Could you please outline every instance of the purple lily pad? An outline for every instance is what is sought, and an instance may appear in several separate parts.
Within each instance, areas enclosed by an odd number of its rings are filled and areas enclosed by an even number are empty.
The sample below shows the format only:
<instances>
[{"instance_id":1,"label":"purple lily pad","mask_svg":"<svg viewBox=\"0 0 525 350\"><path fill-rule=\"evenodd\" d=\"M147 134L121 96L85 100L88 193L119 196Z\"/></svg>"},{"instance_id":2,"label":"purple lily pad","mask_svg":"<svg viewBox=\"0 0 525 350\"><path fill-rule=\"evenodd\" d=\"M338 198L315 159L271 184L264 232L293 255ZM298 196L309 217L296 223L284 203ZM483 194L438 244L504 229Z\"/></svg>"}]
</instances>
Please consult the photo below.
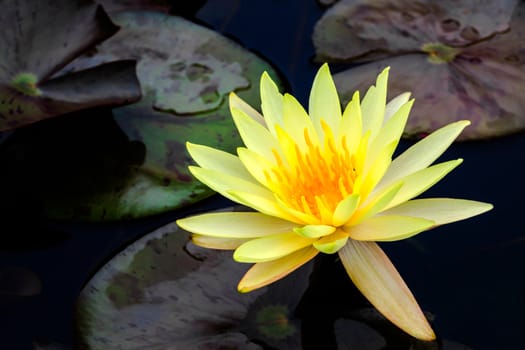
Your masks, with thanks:
<instances>
[{"instance_id":1,"label":"purple lily pad","mask_svg":"<svg viewBox=\"0 0 525 350\"><path fill-rule=\"evenodd\" d=\"M79 0L20 0L16 1L5 1L1 4L0 21L5 28L0 39L0 50L2 54L2 60L0 64L0 131L17 128L46 118L103 105L115 106L122 105L138 100L141 96L139 86L135 74L135 63L129 60L115 62L83 72L56 79L50 79L54 73L91 47L113 35L119 28L110 21L102 7L91 1Z\"/></svg>"},{"instance_id":2,"label":"purple lily pad","mask_svg":"<svg viewBox=\"0 0 525 350\"><path fill-rule=\"evenodd\" d=\"M342 1L329 10L317 25L314 36L318 57L337 62L369 62L339 73L334 76L344 104L348 101L354 90L364 91L374 81L376 74L386 66L391 66L389 82L389 98L410 90L416 100L406 130L406 137L418 137L423 136L448 123L463 119L470 119L473 124L462 133L460 140L475 139L499 136L525 129L525 101L522 97L525 93L525 52L519 44L525 32L525 6L523 2L510 1L488 2L482 0L457 2L457 6L445 6L447 2L431 3L422 1L406 3L402 1L384 3L380 1L369 4L358 2Z\"/></svg>"},{"instance_id":3,"label":"purple lily pad","mask_svg":"<svg viewBox=\"0 0 525 350\"><path fill-rule=\"evenodd\" d=\"M230 253L196 247L188 241L189 234L181 230L173 223L160 228L132 244L106 264L85 287L79 297L77 310L79 342L84 349L165 349L169 348L192 349L264 349L260 344L290 349L300 349L299 325L291 314L308 282L309 264L297 271L294 278L284 280L280 283L250 293L242 294L236 291L236 285L249 266L234 262ZM275 319L282 321L286 316L287 322L275 323Z\"/></svg>"}]
</instances>

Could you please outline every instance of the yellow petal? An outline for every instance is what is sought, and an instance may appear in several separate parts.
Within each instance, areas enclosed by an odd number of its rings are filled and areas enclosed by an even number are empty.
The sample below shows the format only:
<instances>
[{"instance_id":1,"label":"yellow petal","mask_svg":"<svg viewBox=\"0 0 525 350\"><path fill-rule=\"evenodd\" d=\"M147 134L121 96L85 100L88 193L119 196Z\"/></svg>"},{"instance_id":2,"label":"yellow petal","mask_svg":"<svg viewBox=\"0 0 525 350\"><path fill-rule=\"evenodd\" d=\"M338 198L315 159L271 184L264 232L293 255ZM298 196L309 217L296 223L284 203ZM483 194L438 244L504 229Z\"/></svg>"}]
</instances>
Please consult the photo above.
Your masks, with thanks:
<instances>
[{"instance_id":1,"label":"yellow petal","mask_svg":"<svg viewBox=\"0 0 525 350\"><path fill-rule=\"evenodd\" d=\"M245 168L239 158L229 153L210 147L202 145L194 144L187 142L186 145L189 153L193 159L200 167L212 170L234 176L242 178L248 181L253 181L252 177Z\"/></svg>"},{"instance_id":2,"label":"yellow petal","mask_svg":"<svg viewBox=\"0 0 525 350\"><path fill-rule=\"evenodd\" d=\"M177 224L185 230L197 234L218 237L243 238L253 238L287 232L291 232L297 225L288 221L256 212L219 212L215 213L208 213L177 220Z\"/></svg>"},{"instance_id":3,"label":"yellow petal","mask_svg":"<svg viewBox=\"0 0 525 350\"><path fill-rule=\"evenodd\" d=\"M257 263L251 268L247 272L238 284L238 291L245 293L263 287L284 277L315 257L319 251L312 247L307 247L280 259L268 262Z\"/></svg>"},{"instance_id":4,"label":"yellow petal","mask_svg":"<svg viewBox=\"0 0 525 350\"><path fill-rule=\"evenodd\" d=\"M341 230L337 230L335 233L329 236L326 236L314 242L313 246L320 251L327 254L332 254L338 251L347 243L349 234Z\"/></svg>"},{"instance_id":5,"label":"yellow petal","mask_svg":"<svg viewBox=\"0 0 525 350\"><path fill-rule=\"evenodd\" d=\"M348 196L343 200L339 203L334 211L332 222L334 226L339 226L343 225L348 222L356 210L360 199L359 194L353 194Z\"/></svg>"},{"instance_id":6,"label":"yellow petal","mask_svg":"<svg viewBox=\"0 0 525 350\"><path fill-rule=\"evenodd\" d=\"M375 160L380 150L389 144L393 143L395 148L396 148L402 135L404 129L411 109L414 102L414 100L412 99L400 107L392 117L387 121L385 123L372 143L370 147L369 153L367 156L371 161Z\"/></svg>"},{"instance_id":7,"label":"yellow petal","mask_svg":"<svg viewBox=\"0 0 525 350\"><path fill-rule=\"evenodd\" d=\"M363 171L362 182L359 183L359 186L354 186L354 191L359 193L362 198L367 198L372 191L376 185L381 179L387 170L391 162L391 157L396 147L397 142L392 142L385 146L378 154L374 162L367 167L367 165L365 162L365 168Z\"/></svg>"},{"instance_id":8,"label":"yellow petal","mask_svg":"<svg viewBox=\"0 0 525 350\"><path fill-rule=\"evenodd\" d=\"M248 239L235 238L213 237L201 235L192 235L191 239L194 244L204 248L216 249L225 250L233 250L240 246L241 244L245 243Z\"/></svg>"},{"instance_id":9,"label":"yellow petal","mask_svg":"<svg viewBox=\"0 0 525 350\"><path fill-rule=\"evenodd\" d=\"M336 228L331 226L325 225L306 225L302 227L297 227L293 229L293 231L307 238L317 238L325 236L331 234L335 232Z\"/></svg>"},{"instance_id":10,"label":"yellow petal","mask_svg":"<svg viewBox=\"0 0 525 350\"><path fill-rule=\"evenodd\" d=\"M434 221L416 217L389 215L381 215L369 218L354 226L349 227L344 229L346 230L352 239L362 241L394 241L408 238L430 228L435 225Z\"/></svg>"},{"instance_id":11,"label":"yellow petal","mask_svg":"<svg viewBox=\"0 0 525 350\"><path fill-rule=\"evenodd\" d=\"M257 122L266 128L266 123L263 117L260 113L247 103L239 97L233 92L230 92L229 97L229 104L230 108L235 108L240 110Z\"/></svg>"},{"instance_id":12,"label":"yellow petal","mask_svg":"<svg viewBox=\"0 0 525 350\"><path fill-rule=\"evenodd\" d=\"M336 130L339 125L341 117L341 107L339 97L332 77L328 66L325 62L320 68L315 76L309 98L309 114L312 120L314 126L319 136L324 134L321 124L321 119L324 120L333 132Z\"/></svg>"},{"instance_id":13,"label":"yellow petal","mask_svg":"<svg viewBox=\"0 0 525 350\"><path fill-rule=\"evenodd\" d=\"M492 204L481 202L461 199L441 198L429 198L427 199L418 199L409 201L383 212L382 215L396 215L409 216L423 218L434 221L436 226L466 219L483 213L493 208Z\"/></svg>"},{"instance_id":14,"label":"yellow petal","mask_svg":"<svg viewBox=\"0 0 525 350\"><path fill-rule=\"evenodd\" d=\"M412 336L422 340L430 341L435 339L435 335L424 315L411 292L387 256L375 242L362 242L349 240L345 246L339 251L339 255L346 270L355 285L370 302L388 319L397 326Z\"/></svg>"},{"instance_id":15,"label":"yellow petal","mask_svg":"<svg viewBox=\"0 0 525 350\"><path fill-rule=\"evenodd\" d=\"M275 125L283 125L282 112L283 114L283 103L282 101L283 97L280 93L277 86L270 77L267 72L264 72L261 77L260 84L261 102L261 106L265 121L271 134L275 136Z\"/></svg>"},{"instance_id":16,"label":"yellow petal","mask_svg":"<svg viewBox=\"0 0 525 350\"><path fill-rule=\"evenodd\" d=\"M361 104L361 108L363 117L363 132L371 131L371 139L374 139L383 124L386 102L387 86L389 67L387 67L378 75L375 86L371 86L365 95Z\"/></svg>"},{"instance_id":17,"label":"yellow petal","mask_svg":"<svg viewBox=\"0 0 525 350\"><path fill-rule=\"evenodd\" d=\"M385 124L394 114L396 114L400 107L405 104L409 100L411 93L409 92L405 92L398 95L392 99L388 102L385 108L385 113L384 120Z\"/></svg>"},{"instance_id":18,"label":"yellow petal","mask_svg":"<svg viewBox=\"0 0 525 350\"><path fill-rule=\"evenodd\" d=\"M283 101L283 124L286 131L300 148L302 150L306 149L305 134L305 130L307 131L310 141L314 144L318 144L318 139L317 134L313 126L312 121L300 103L290 94L284 94Z\"/></svg>"},{"instance_id":19,"label":"yellow petal","mask_svg":"<svg viewBox=\"0 0 525 350\"><path fill-rule=\"evenodd\" d=\"M281 218L296 223L302 224L305 223L299 220L281 207L273 194L269 195L263 194L259 194L248 191L247 192L241 191L232 191L227 192L229 198L236 202L243 204L260 212L268 215Z\"/></svg>"},{"instance_id":20,"label":"yellow petal","mask_svg":"<svg viewBox=\"0 0 525 350\"><path fill-rule=\"evenodd\" d=\"M241 110L236 108L231 108L232 117L243 141L246 147L263 156L268 159L274 159L272 149L278 150L279 148L278 144L275 139L266 128L254 120Z\"/></svg>"},{"instance_id":21,"label":"yellow petal","mask_svg":"<svg viewBox=\"0 0 525 350\"><path fill-rule=\"evenodd\" d=\"M317 225L322 223L322 221L313 215L296 210L287 205L284 201L277 196L276 196L275 200L276 200L280 208L285 211L291 216L295 218L294 222L298 223L305 224Z\"/></svg>"},{"instance_id":22,"label":"yellow petal","mask_svg":"<svg viewBox=\"0 0 525 350\"><path fill-rule=\"evenodd\" d=\"M367 201L362 205L358 209L354 215L348 223L348 225L353 225L357 224L365 219L370 217L376 214L381 211L389 204L399 191L404 183L399 182L392 185L377 195L373 196L371 200Z\"/></svg>"},{"instance_id":23,"label":"yellow petal","mask_svg":"<svg viewBox=\"0 0 525 350\"><path fill-rule=\"evenodd\" d=\"M450 145L457 137L466 126L471 123L468 121L461 121L452 123L437 130L428 136L424 138L409 148L399 156L393 160L388 170L377 187L380 188L387 186L399 179L403 177L427 167L435 161Z\"/></svg>"},{"instance_id":24,"label":"yellow petal","mask_svg":"<svg viewBox=\"0 0 525 350\"><path fill-rule=\"evenodd\" d=\"M362 119L359 95L359 91L356 91L353 96L351 101L348 104L345 109L338 128L336 130L338 134L338 143L345 145L349 154L353 154L356 150L361 141L362 133Z\"/></svg>"},{"instance_id":25,"label":"yellow petal","mask_svg":"<svg viewBox=\"0 0 525 350\"><path fill-rule=\"evenodd\" d=\"M262 262L274 260L290 254L308 246L312 243L313 239L302 237L294 232L288 233L280 234L253 239L243 244L236 249L233 256L234 260L241 262L247 262L251 263L256 262Z\"/></svg>"},{"instance_id":26,"label":"yellow petal","mask_svg":"<svg viewBox=\"0 0 525 350\"><path fill-rule=\"evenodd\" d=\"M271 188L270 183L268 183L265 172L269 173L271 168L275 167L276 164L255 152L249 149L242 147L238 147L237 151L240 161L245 168L250 174L254 178L260 183L274 192L275 189Z\"/></svg>"},{"instance_id":27,"label":"yellow petal","mask_svg":"<svg viewBox=\"0 0 525 350\"><path fill-rule=\"evenodd\" d=\"M459 159L437 164L414 173L401 179L403 185L392 200L384 209L387 209L409 200L419 195L435 184L460 164L462 163L462 159Z\"/></svg>"},{"instance_id":28,"label":"yellow petal","mask_svg":"<svg viewBox=\"0 0 525 350\"><path fill-rule=\"evenodd\" d=\"M192 166L187 167L194 176L200 181L215 191L232 200L236 201L229 193L229 191L241 191L250 192L262 197L272 198L273 194L255 181L253 178L245 178L227 174L218 171Z\"/></svg>"}]
</instances>

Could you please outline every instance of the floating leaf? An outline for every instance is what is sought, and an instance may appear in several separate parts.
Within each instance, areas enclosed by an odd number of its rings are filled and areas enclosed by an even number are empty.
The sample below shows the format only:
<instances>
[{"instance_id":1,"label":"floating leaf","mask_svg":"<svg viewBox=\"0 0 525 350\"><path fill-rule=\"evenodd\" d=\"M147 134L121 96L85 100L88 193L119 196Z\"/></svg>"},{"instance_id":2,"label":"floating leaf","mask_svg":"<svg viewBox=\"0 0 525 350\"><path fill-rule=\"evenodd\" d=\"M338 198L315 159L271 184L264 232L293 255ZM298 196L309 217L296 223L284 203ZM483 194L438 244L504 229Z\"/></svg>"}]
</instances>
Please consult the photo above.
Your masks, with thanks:
<instances>
[{"instance_id":1,"label":"floating leaf","mask_svg":"<svg viewBox=\"0 0 525 350\"><path fill-rule=\"evenodd\" d=\"M160 213L186 205L210 196L213 192L192 177L187 168L191 159L187 153L185 145L186 141L205 144L232 152L242 143L233 124L226 96L233 90L252 105L260 105L258 85L260 76L265 70L275 77L276 73L267 63L232 41L210 30L179 17L153 12L120 12L112 15L113 21L122 27L117 34L97 47L93 53L79 58L63 69L63 75L117 59L136 59L138 75L144 97L140 102L112 110L116 120L131 142L145 145L145 160L138 166L125 165L119 176L95 175L92 170L75 172L75 177L66 180L74 188L59 185L52 189L60 195L44 196L47 215L53 217L98 221L140 217ZM79 188L97 181L98 186L90 186L90 190Z\"/></svg>"},{"instance_id":2,"label":"floating leaf","mask_svg":"<svg viewBox=\"0 0 525 350\"><path fill-rule=\"evenodd\" d=\"M160 228L132 244L106 264L83 289L78 301L78 324L79 342L82 349L200 349L208 348L263 349L259 344L287 344L286 349L299 349L299 324L292 325L291 315L308 280L308 267L302 268L290 282L250 293L239 293L236 289L237 283L249 266L237 263L231 257L231 253L200 248L188 242L188 234L181 230L173 223ZM291 327L267 328L275 319L275 315ZM282 305L276 310L272 305ZM251 341L257 338L257 344Z\"/></svg>"},{"instance_id":3,"label":"floating leaf","mask_svg":"<svg viewBox=\"0 0 525 350\"><path fill-rule=\"evenodd\" d=\"M82 72L54 79L49 79L53 74L83 52L114 34L118 29L107 16L103 9L92 1L78 0L24 0L12 1L2 0L0 4L1 9L0 20L4 29L0 38L0 49L2 56L0 63L0 131L17 128L47 118L97 106L105 105L116 106L132 102L140 99L140 90L135 74L135 62L128 60L114 62Z\"/></svg>"},{"instance_id":4,"label":"floating leaf","mask_svg":"<svg viewBox=\"0 0 525 350\"><path fill-rule=\"evenodd\" d=\"M525 93L525 55L518 44L525 33L525 3L515 1L491 1L454 1L454 6L447 1L437 3L428 1L408 2L404 1L386 2L341 1L329 10L316 26L314 37L318 59L340 62L375 61L358 66L337 74L334 77L344 103L348 102L354 90L362 90L371 84L376 74L387 66L391 66L389 84L389 99L405 91L411 91L416 100L406 130L406 136L415 137L423 136L448 123L463 119L471 119L472 125L458 138L463 140L505 135L525 128L525 101L522 97Z\"/></svg>"}]
</instances>

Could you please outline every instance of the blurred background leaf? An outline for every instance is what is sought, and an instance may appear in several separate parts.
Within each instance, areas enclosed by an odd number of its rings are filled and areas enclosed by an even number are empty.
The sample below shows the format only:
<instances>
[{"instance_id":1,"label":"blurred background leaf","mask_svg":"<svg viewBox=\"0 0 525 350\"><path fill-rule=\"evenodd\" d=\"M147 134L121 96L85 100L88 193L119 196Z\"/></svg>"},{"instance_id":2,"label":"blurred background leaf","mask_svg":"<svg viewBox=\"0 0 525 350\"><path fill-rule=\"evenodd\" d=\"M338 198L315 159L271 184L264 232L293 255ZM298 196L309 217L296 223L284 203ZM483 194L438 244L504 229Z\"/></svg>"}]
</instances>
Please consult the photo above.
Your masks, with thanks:
<instances>
[{"instance_id":1,"label":"blurred background leaf","mask_svg":"<svg viewBox=\"0 0 525 350\"><path fill-rule=\"evenodd\" d=\"M79 55L117 32L118 28L109 18L102 7L92 1L80 0L20 0L16 1L2 0L0 4L0 21L4 27L0 41L0 49L2 56L0 63L0 131L17 128L48 118L98 106L117 106L136 101L141 97L140 90L135 73L135 63L129 59L111 63L51 80L52 75Z\"/></svg>"},{"instance_id":2,"label":"blurred background leaf","mask_svg":"<svg viewBox=\"0 0 525 350\"><path fill-rule=\"evenodd\" d=\"M17 197L22 188L31 195L23 201L34 201L43 211L43 215L50 218L95 221L107 221L143 217L166 212L195 202L214 194L211 190L193 178L186 167L192 162L184 146L187 141L204 144L232 152L242 143L231 119L227 99L228 93L234 90L252 106L259 106L259 77L265 69L279 82L277 73L263 60L234 42L208 29L180 17L154 12L117 12L112 18L121 28L117 34L67 66L57 75L59 79L107 62L132 59L137 60L137 73L142 88L143 100L125 107L109 110L90 110L76 116L74 122L62 120L24 130L4 144L0 152L0 161L10 168L10 176L4 176L3 184Z\"/></svg>"},{"instance_id":3,"label":"blurred background leaf","mask_svg":"<svg viewBox=\"0 0 525 350\"><path fill-rule=\"evenodd\" d=\"M250 265L234 262L231 253L197 247L188 241L188 234L172 223L158 229L132 244L106 264L87 284L79 296L77 313L78 319L77 327L81 349L164 349L169 348L192 349L203 348L261 349L265 348L300 349L300 323L292 314L308 282L309 265L302 268L286 279L251 293L239 293L236 289L237 283Z\"/></svg>"},{"instance_id":4,"label":"blurred background leaf","mask_svg":"<svg viewBox=\"0 0 525 350\"><path fill-rule=\"evenodd\" d=\"M338 73L334 77L344 103L348 102L353 92L359 89L363 95L367 86L373 83L376 75L386 66L392 67L389 82L389 99L405 91L411 91L416 101L405 131L408 137L421 137L446 124L463 119L469 119L473 124L460 135L460 140L494 137L516 132L525 129L525 55L518 44L525 33L525 3L513 0L499 1L443 1L438 3L431 1L352 1L342 0L328 10L316 25L313 36L317 60L343 63L365 63Z\"/></svg>"}]
</instances>

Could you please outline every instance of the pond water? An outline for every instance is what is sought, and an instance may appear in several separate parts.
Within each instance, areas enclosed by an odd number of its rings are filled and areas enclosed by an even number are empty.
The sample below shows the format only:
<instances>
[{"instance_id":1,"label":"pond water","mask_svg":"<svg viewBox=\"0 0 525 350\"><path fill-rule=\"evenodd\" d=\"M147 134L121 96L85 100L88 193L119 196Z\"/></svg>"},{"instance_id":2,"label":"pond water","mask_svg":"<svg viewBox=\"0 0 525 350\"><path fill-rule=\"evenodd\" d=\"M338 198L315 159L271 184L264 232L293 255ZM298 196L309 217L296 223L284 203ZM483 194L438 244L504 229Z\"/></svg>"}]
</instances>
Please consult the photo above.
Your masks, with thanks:
<instances>
[{"instance_id":1,"label":"pond water","mask_svg":"<svg viewBox=\"0 0 525 350\"><path fill-rule=\"evenodd\" d=\"M118 123L113 123L109 110L100 110L93 115L88 112L72 123L69 116L28 126L11 135L26 149L8 149L9 154L3 190L5 200L0 216L4 225L0 242L0 296L0 349L34 349L33 341L53 345L45 349L67 349L91 341L99 346L92 349L131 349L134 343L141 349L193 349L249 349L439 349L522 349L525 305L525 282L522 269L525 252L525 233L520 220L521 198L525 196L521 149L525 148L525 134L515 133L495 138L454 143L439 160L463 158L464 162L454 172L425 193L424 197L457 197L493 203L495 209L478 217L439 227L410 239L380 244L403 277L432 323L441 344L424 344L412 340L375 312L350 282L336 256L323 255L265 291L237 295L234 288L246 266L231 262L230 255L215 254L190 246L175 236L181 233L171 223L190 214L232 207L233 203L219 196L212 196L182 208L165 210L144 218L124 219L98 223L57 218L56 208L48 210L49 201L42 201L35 192L45 178L47 188L41 192L58 200L68 198L59 191L72 189L57 183L67 177L78 186L85 184L74 180L84 169L82 164L91 152L105 152L105 146L119 144L131 127L115 112ZM312 81L320 65L314 61L313 28L327 9L313 0L207 0L193 14L174 6L189 19L234 40L269 63L281 78L283 87L306 106ZM30 157L44 157L32 164L14 161L16 154L44 147L43 155L36 152ZM10 295L5 285L27 283L30 296ZM55 166L68 175L50 180L50 168ZM335 62L331 67L334 73L353 66ZM397 153L413 144L414 140L403 139ZM99 296L105 292L115 304L109 307ZM64 152L64 156L53 154L48 161L44 152ZM136 151L139 155L151 149L143 145ZM70 158L75 160L65 165L56 163ZM97 172L92 172L93 183L98 183ZM133 252L143 252L143 256L135 259ZM118 275L123 265L128 275ZM173 260L183 268L177 273ZM178 294L171 302L166 302L171 294ZM176 310L180 313L174 316L165 310ZM127 248L123 256L111 259ZM284 316L282 323L274 320Z\"/></svg>"}]
</instances>

